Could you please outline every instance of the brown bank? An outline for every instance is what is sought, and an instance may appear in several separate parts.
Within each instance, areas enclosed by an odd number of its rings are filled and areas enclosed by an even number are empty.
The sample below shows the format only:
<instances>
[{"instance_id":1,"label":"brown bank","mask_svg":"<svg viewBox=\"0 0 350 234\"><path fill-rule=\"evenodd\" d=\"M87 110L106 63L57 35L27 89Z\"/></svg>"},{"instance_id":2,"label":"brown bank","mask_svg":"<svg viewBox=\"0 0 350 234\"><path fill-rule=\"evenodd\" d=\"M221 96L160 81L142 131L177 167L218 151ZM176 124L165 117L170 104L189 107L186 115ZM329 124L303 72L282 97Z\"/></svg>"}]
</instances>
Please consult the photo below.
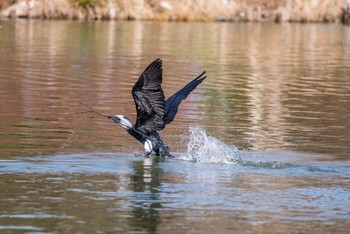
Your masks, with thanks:
<instances>
[{"instance_id":1,"label":"brown bank","mask_svg":"<svg viewBox=\"0 0 350 234\"><path fill-rule=\"evenodd\" d=\"M127 0L54 0L0 0L1 17L16 18L65 19L108 20L153 20L176 21L252 21L262 22L264 21L287 22L341 22L345 24L350 24L350 0L310 0L306 1L302 0Z\"/></svg>"}]
</instances>

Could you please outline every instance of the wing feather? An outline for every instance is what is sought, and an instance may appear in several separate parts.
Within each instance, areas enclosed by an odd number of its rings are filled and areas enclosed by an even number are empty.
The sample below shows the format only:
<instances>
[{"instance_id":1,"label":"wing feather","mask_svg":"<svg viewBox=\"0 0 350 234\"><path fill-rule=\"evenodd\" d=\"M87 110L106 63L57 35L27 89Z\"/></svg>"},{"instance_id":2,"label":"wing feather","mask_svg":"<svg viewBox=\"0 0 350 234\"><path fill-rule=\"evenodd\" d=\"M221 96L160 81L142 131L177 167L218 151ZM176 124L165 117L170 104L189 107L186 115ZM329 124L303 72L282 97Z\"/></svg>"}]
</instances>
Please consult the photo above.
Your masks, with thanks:
<instances>
[{"instance_id":1,"label":"wing feather","mask_svg":"<svg viewBox=\"0 0 350 234\"><path fill-rule=\"evenodd\" d=\"M144 71L141 75L139 79L135 84L132 90L132 96L133 96L137 112L137 118L135 127L143 130L147 132L152 132L161 130L166 126L163 119L165 108L165 99L163 91L161 86L162 82L162 61L159 57L151 63Z\"/></svg>"},{"instance_id":2,"label":"wing feather","mask_svg":"<svg viewBox=\"0 0 350 234\"><path fill-rule=\"evenodd\" d=\"M182 101L186 99L189 94L206 78L206 73L204 70L202 73L190 82L177 92L166 100L165 112L164 115L163 119L165 123L165 125L168 124L173 121L174 118L178 111L178 107Z\"/></svg>"}]
</instances>

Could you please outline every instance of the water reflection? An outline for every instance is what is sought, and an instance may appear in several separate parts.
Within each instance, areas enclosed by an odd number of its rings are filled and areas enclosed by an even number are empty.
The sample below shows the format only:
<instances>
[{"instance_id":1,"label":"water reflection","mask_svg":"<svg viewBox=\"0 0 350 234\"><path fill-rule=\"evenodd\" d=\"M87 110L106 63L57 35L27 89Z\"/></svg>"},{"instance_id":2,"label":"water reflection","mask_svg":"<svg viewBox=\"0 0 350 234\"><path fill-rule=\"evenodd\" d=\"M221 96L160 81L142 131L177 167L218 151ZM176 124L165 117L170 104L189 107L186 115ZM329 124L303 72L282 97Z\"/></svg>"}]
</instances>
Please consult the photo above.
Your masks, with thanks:
<instances>
[{"instance_id":1,"label":"water reflection","mask_svg":"<svg viewBox=\"0 0 350 234\"><path fill-rule=\"evenodd\" d=\"M217 137L228 144L234 144L242 149L280 149L324 153L346 157L349 151L350 131L348 121L350 114L346 107L350 105L349 65L350 52L346 49L349 45L350 28L339 25L328 25L199 23L112 22L82 22L17 20L0 22L3 26L0 47L1 54L7 54L0 57L0 99L0 126L2 133L0 154L3 159L15 155L33 155L57 152L125 151L132 152L143 148L105 120L90 120L87 116L76 114L85 109L78 104L83 101L93 104L102 112L114 114L119 113L135 119L135 108L130 93L132 85L149 62L158 57L164 58L164 88L168 97L204 68L210 75L205 83L183 103L176 119L162 134L173 151L183 151L187 145L181 143L188 139L187 128L195 126L206 128L209 134Z\"/></svg>"},{"instance_id":2,"label":"water reflection","mask_svg":"<svg viewBox=\"0 0 350 234\"><path fill-rule=\"evenodd\" d=\"M130 227L132 227L132 231L137 231L151 233L156 233L160 220L159 210L161 210L162 206L160 202L160 194L159 192L161 183L160 180L163 172L158 163L159 159L146 158L142 161L135 161L133 165L134 170L134 174L132 175L131 182L132 191L134 191L134 196L132 204L132 216L129 222Z\"/></svg>"},{"instance_id":3,"label":"water reflection","mask_svg":"<svg viewBox=\"0 0 350 234\"><path fill-rule=\"evenodd\" d=\"M149 233L166 232L225 233L229 231L245 232L257 229L261 231L292 232L296 230L327 232L343 232L347 229L349 207L345 205L348 200L349 168L345 162L316 162L317 157L325 157L321 155L308 155L289 152L242 152L243 163L237 164L207 163L196 163L179 160L163 160L147 158L122 153L96 154L77 154L18 158L14 160L0 160L0 184L2 188L0 195L0 230L19 230L72 233L81 232L145 232Z\"/></svg>"}]
</instances>

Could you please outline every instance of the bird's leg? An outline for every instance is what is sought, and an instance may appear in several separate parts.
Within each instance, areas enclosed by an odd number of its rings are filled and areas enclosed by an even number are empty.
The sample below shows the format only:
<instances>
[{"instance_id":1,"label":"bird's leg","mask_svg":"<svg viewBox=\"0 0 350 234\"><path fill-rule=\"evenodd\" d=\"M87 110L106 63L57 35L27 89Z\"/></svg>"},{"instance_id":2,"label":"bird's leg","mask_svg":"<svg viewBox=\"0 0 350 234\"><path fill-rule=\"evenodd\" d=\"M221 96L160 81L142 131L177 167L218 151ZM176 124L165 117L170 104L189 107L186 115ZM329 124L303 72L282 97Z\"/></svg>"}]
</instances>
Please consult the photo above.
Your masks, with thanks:
<instances>
[{"instance_id":1,"label":"bird's leg","mask_svg":"<svg viewBox=\"0 0 350 234\"><path fill-rule=\"evenodd\" d=\"M176 158L172 155L171 155L168 149L170 149L166 146L161 146L159 150L159 154L162 158L167 157L172 158Z\"/></svg>"},{"instance_id":2,"label":"bird's leg","mask_svg":"<svg viewBox=\"0 0 350 234\"><path fill-rule=\"evenodd\" d=\"M169 147L165 145L163 141L162 140L158 134L157 144L155 148L153 149L155 153L163 158L168 157L173 158L175 157L171 155L169 151Z\"/></svg>"},{"instance_id":3,"label":"bird's leg","mask_svg":"<svg viewBox=\"0 0 350 234\"><path fill-rule=\"evenodd\" d=\"M152 151L148 151L150 152L146 151L144 155L144 157L148 157L147 158L152 154Z\"/></svg>"}]
</instances>

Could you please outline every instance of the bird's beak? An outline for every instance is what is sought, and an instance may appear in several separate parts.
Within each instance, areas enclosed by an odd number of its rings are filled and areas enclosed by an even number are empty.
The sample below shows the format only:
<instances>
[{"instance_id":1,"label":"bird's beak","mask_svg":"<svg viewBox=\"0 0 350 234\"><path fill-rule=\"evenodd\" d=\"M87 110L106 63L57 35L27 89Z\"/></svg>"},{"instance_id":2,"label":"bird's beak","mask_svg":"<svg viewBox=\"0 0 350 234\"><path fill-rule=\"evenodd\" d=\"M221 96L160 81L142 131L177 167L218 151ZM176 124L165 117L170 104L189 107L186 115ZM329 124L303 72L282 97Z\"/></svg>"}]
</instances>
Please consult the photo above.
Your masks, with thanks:
<instances>
[{"instance_id":1,"label":"bird's beak","mask_svg":"<svg viewBox=\"0 0 350 234\"><path fill-rule=\"evenodd\" d=\"M112 120L117 124L119 124L120 120L120 118L116 116L108 116L108 118Z\"/></svg>"}]
</instances>

